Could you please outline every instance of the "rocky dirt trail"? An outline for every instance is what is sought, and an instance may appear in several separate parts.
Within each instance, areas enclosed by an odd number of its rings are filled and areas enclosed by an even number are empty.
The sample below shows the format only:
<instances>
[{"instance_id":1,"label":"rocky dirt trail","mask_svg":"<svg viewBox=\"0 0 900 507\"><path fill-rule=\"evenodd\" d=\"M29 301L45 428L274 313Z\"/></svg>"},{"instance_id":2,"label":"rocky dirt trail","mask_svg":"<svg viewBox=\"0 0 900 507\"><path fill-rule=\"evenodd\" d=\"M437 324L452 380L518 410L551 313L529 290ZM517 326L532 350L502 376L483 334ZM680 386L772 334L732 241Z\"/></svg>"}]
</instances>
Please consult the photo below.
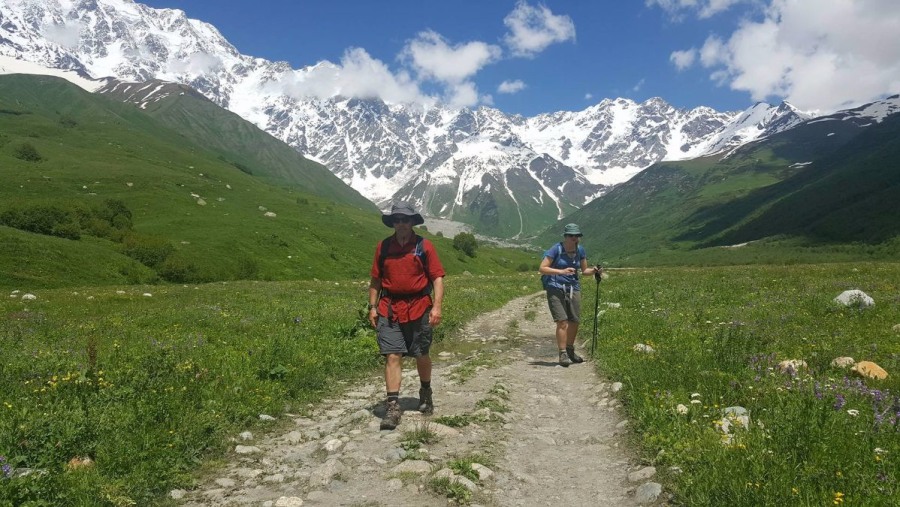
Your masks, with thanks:
<instances>
[{"instance_id":1,"label":"rocky dirt trail","mask_svg":"<svg viewBox=\"0 0 900 507\"><path fill-rule=\"evenodd\" d=\"M575 505L644 505L661 503L659 484L648 482L655 470L638 464L625 443L628 423L612 390L618 387L598 377L590 361L565 368L559 366L545 299L542 293L511 301L502 309L482 315L469 324L453 344L433 350L435 415L427 417L416 412L418 383L413 362L405 363L401 402L405 411L400 426L394 431L378 430L384 412L382 376L341 389L341 394L315 408L308 417L285 415L266 436L247 433L235 437L235 446L226 465L216 470L196 490L170 492L177 504L195 507L236 505L273 506L436 506L456 502L490 506Z\"/></svg>"}]
</instances>

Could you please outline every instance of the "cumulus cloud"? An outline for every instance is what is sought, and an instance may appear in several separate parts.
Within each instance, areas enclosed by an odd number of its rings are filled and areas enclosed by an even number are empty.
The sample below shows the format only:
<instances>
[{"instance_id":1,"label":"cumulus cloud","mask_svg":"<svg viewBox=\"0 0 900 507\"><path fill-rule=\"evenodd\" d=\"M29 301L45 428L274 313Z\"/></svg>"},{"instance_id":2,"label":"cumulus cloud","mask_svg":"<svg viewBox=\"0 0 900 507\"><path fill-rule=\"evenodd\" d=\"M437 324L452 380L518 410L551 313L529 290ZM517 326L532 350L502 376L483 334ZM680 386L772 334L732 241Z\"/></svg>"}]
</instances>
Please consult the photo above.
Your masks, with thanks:
<instances>
[{"instance_id":1,"label":"cumulus cloud","mask_svg":"<svg viewBox=\"0 0 900 507\"><path fill-rule=\"evenodd\" d=\"M502 53L501 49L497 46L477 41L451 46L445 38L433 31L420 32L416 38L408 42L401 55L401 59L409 63L421 78L434 80L446 83L462 83L474 75L486 65L499 59Z\"/></svg>"},{"instance_id":2,"label":"cumulus cloud","mask_svg":"<svg viewBox=\"0 0 900 507\"><path fill-rule=\"evenodd\" d=\"M534 7L521 0L504 20L504 24L509 28L510 32L503 39L514 55L530 57L542 51L551 44L575 39L576 32L574 23L570 17L565 15L555 15L544 5Z\"/></svg>"},{"instance_id":3,"label":"cumulus cloud","mask_svg":"<svg viewBox=\"0 0 900 507\"><path fill-rule=\"evenodd\" d=\"M72 21L64 24L47 24L43 26L42 35L48 40L66 49L76 49L79 45L82 28L82 24L77 21Z\"/></svg>"},{"instance_id":4,"label":"cumulus cloud","mask_svg":"<svg viewBox=\"0 0 900 507\"><path fill-rule=\"evenodd\" d=\"M594 97L592 93L586 93L584 97L585 100L590 100Z\"/></svg>"},{"instance_id":5,"label":"cumulus cloud","mask_svg":"<svg viewBox=\"0 0 900 507\"><path fill-rule=\"evenodd\" d=\"M325 99L337 96L364 98L379 98L388 103L403 103L434 104L436 99L423 93L417 84L407 72L401 71L394 73L381 61L373 58L362 48L351 48L345 52L339 65L328 62L324 62L305 70L291 71L282 75L270 85L293 98L311 98Z\"/></svg>"},{"instance_id":6,"label":"cumulus cloud","mask_svg":"<svg viewBox=\"0 0 900 507\"><path fill-rule=\"evenodd\" d=\"M204 52L194 52L186 58L178 60L170 60L168 66L168 71L176 74L183 74L196 75L203 74L220 69L223 65L222 59Z\"/></svg>"},{"instance_id":7,"label":"cumulus cloud","mask_svg":"<svg viewBox=\"0 0 900 507\"><path fill-rule=\"evenodd\" d=\"M645 3L648 7L658 6L668 13L675 20L683 19L689 12L696 12L697 16L702 19L709 18L714 16L729 9L733 6L742 3L748 3L755 0L646 0Z\"/></svg>"},{"instance_id":8,"label":"cumulus cloud","mask_svg":"<svg viewBox=\"0 0 900 507\"><path fill-rule=\"evenodd\" d=\"M511 80L513 81L506 80L501 83L498 87L498 93L513 94L518 92L526 88L526 84L520 80Z\"/></svg>"},{"instance_id":9,"label":"cumulus cloud","mask_svg":"<svg viewBox=\"0 0 900 507\"><path fill-rule=\"evenodd\" d=\"M900 3L893 0L822 0L815 2L800 0L772 0L759 20L745 21L728 37L710 36L699 51L699 62L712 72L710 77L735 89L748 92L754 100L768 100L773 97L788 100L799 108L827 112L856 105L900 92L900 52L893 42L900 31ZM673 55L675 66L687 61ZM647 1L662 6L663 0Z\"/></svg>"},{"instance_id":10,"label":"cumulus cloud","mask_svg":"<svg viewBox=\"0 0 900 507\"><path fill-rule=\"evenodd\" d=\"M670 56L670 60L678 70L683 70L692 67L697 57L697 53L696 49L692 48L687 50L681 50L672 52Z\"/></svg>"}]
</instances>

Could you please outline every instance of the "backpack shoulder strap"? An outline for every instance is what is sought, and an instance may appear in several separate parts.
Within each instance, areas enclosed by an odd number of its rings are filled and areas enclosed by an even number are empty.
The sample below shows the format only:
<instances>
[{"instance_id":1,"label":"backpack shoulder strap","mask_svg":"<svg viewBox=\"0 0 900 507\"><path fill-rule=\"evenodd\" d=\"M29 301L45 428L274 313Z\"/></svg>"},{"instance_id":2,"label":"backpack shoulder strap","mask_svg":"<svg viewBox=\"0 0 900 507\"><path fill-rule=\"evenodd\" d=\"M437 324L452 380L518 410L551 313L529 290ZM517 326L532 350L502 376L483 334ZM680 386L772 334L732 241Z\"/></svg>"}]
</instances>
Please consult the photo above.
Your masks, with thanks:
<instances>
[{"instance_id":1,"label":"backpack shoulder strap","mask_svg":"<svg viewBox=\"0 0 900 507\"><path fill-rule=\"evenodd\" d=\"M379 273L382 278L384 275L384 264L387 257L390 244L391 240L394 236L388 236L381 242L381 246L379 254Z\"/></svg>"},{"instance_id":2,"label":"backpack shoulder strap","mask_svg":"<svg viewBox=\"0 0 900 507\"><path fill-rule=\"evenodd\" d=\"M562 242L560 242L555 245L555 251L553 257L551 258L550 267L553 267L559 257L561 256L563 247Z\"/></svg>"}]
</instances>

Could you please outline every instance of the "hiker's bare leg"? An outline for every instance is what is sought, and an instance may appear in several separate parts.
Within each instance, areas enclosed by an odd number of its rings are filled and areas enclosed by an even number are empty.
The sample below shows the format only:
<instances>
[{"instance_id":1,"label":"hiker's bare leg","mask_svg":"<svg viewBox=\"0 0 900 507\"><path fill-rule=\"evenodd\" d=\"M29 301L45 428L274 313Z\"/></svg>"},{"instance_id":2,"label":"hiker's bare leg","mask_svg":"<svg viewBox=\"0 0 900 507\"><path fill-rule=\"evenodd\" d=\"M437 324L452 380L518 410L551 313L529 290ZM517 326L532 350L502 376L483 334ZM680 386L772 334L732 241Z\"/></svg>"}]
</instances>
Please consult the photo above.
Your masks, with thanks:
<instances>
[{"instance_id":1,"label":"hiker's bare leg","mask_svg":"<svg viewBox=\"0 0 900 507\"><path fill-rule=\"evenodd\" d=\"M399 392L401 383L402 365L402 354L397 353L395 354L386 354L385 357L386 361L385 366L385 380L387 392Z\"/></svg>"},{"instance_id":2,"label":"hiker's bare leg","mask_svg":"<svg viewBox=\"0 0 900 507\"><path fill-rule=\"evenodd\" d=\"M566 346L568 337L568 329L571 323L565 320L561 320L556 322L556 338L559 350L564 350Z\"/></svg>"},{"instance_id":3,"label":"hiker's bare leg","mask_svg":"<svg viewBox=\"0 0 900 507\"><path fill-rule=\"evenodd\" d=\"M430 382L432 373L432 362L428 354L416 357L416 365L420 381L425 382Z\"/></svg>"},{"instance_id":4,"label":"hiker's bare leg","mask_svg":"<svg viewBox=\"0 0 900 507\"><path fill-rule=\"evenodd\" d=\"M579 328L579 322L568 322L567 335L566 342L566 346L570 347L574 346L574 345Z\"/></svg>"}]
</instances>

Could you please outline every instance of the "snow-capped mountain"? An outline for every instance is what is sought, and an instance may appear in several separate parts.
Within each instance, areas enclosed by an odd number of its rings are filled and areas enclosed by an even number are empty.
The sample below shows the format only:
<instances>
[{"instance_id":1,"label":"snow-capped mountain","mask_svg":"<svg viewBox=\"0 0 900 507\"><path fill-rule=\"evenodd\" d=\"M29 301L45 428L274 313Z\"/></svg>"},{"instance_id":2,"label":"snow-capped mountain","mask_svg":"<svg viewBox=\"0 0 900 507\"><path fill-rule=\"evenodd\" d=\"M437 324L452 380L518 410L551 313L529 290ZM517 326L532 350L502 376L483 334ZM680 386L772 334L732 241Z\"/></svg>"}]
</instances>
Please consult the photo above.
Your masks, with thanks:
<instances>
[{"instance_id":1,"label":"snow-capped mountain","mask_svg":"<svg viewBox=\"0 0 900 507\"><path fill-rule=\"evenodd\" d=\"M607 99L582 111L549 113L527 118L484 107L473 110L386 103L378 99L335 96L323 99L293 94L287 83L301 81L313 71L328 70L329 62L297 71L284 62L273 62L240 54L212 25L187 18L182 10L150 8L130 0L0 0L0 55L98 78L111 77L127 81L143 81L153 78L189 85L217 104L235 112L329 169L378 205L402 196L419 204L427 214L471 223L481 232L506 237L529 236L655 162L691 158L727 150L800 123L809 117L785 103L775 107L761 103L741 112L718 112L705 106L681 111L657 97L639 104L627 99Z\"/></svg>"}]
</instances>

